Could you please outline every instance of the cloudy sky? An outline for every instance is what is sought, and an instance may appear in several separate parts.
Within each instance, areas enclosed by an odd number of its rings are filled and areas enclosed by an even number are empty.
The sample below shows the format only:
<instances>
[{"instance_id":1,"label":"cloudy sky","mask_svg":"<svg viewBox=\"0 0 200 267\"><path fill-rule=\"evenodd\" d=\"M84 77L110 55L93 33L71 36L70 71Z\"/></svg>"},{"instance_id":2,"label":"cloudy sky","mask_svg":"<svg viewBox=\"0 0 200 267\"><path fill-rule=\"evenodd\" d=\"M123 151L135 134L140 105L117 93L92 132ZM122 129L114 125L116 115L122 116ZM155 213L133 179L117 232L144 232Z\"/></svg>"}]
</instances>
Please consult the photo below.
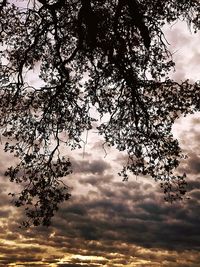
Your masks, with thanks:
<instances>
[{"instance_id":1,"label":"cloudy sky","mask_svg":"<svg viewBox=\"0 0 200 267\"><path fill-rule=\"evenodd\" d=\"M0 199L0 266L9 266L94 267L99 266L112 267L131 266L129 267L142 266L195 267L200 265L200 219L199 215L200 205L200 156L199 152L200 136L200 118L198 114L179 119L174 127L174 135L179 139L182 148L189 157L181 163L179 169L180 173L184 172L188 173L188 199L172 204L164 202L162 193L158 185L148 177L130 177L128 182L123 182L117 174L123 164L124 156L114 150L103 150L101 141L93 131L89 132L88 142L85 151L81 150L71 153L75 173L66 179L67 184L71 187L72 198L64 204L54 218L49 228L42 227L32 228L25 230L18 227L23 215L21 211L12 206L8 193L17 187L8 182L3 174L7 166L13 163L13 159L8 155L1 152L0 171L1 176ZM192 35L184 23L180 23L166 29L166 36L170 44L170 48L176 62L176 72L172 73L172 77L178 81L188 78L192 81L198 80L200 71L200 34Z\"/></svg>"}]
</instances>

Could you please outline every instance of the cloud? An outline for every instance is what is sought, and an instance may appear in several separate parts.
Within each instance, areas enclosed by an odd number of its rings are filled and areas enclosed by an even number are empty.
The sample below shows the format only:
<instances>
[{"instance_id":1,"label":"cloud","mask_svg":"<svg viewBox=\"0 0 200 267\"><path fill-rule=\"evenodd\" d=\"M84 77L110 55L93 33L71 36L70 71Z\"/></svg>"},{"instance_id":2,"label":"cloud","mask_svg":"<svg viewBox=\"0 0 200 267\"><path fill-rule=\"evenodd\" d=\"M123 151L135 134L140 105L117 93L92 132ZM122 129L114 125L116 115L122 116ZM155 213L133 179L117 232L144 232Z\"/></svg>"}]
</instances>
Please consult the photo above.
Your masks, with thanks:
<instances>
[{"instance_id":1,"label":"cloud","mask_svg":"<svg viewBox=\"0 0 200 267\"><path fill-rule=\"evenodd\" d=\"M200 157L197 155L193 153L188 155L189 158L187 162L187 172L194 174L200 174Z\"/></svg>"},{"instance_id":2,"label":"cloud","mask_svg":"<svg viewBox=\"0 0 200 267\"><path fill-rule=\"evenodd\" d=\"M66 182L70 181L76 190L76 194L72 194L72 198L61 205L60 209L53 219L52 224L49 228L41 227L28 229L18 229L19 222L23 220L23 215L21 210L11 207L10 200L6 193L9 183L2 178L1 201L0 239L4 241L0 247L1 260L0 266L5 266L11 264L23 264L27 266L48 266L52 263L56 266L102 266L103 264L107 267L132 266L164 266L171 267L187 266L194 267L198 266L200 258L200 232L199 227L200 221L198 212L200 207L200 192L199 157L197 148L199 140L198 131L188 132L199 124L195 119L190 125L187 133L192 145L188 148L189 156L182 165L189 176L188 181L188 195L192 198L179 203L170 204L164 202L162 193L158 185L149 177L135 177L130 175L129 182L122 182L116 171L126 157L112 153L113 161L98 157L93 160L87 156L84 160L78 158L73 160L74 172L72 176L65 178Z\"/></svg>"},{"instance_id":3,"label":"cloud","mask_svg":"<svg viewBox=\"0 0 200 267\"><path fill-rule=\"evenodd\" d=\"M101 160L95 160L91 161L87 160L78 161L76 160L72 160L72 162L73 170L75 174L79 173L84 174L96 174L100 175L104 173L105 171L110 169L111 168L110 164L105 161Z\"/></svg>"},{"instance_id":4,"label":"cloud","mask_svg":"<svg viewBox=\"0 0 200 267\"><path fill-rule=\"evenodd\" d=\"M169 27L167 24L164 29L165 36L169 44L169 48L174 60L176 64L174 73L171 74L172 78L179 82L188 79L193 82L194 81L199 80L199 60L200 60L198 47L199 39L199 35L193 33L193 29L191 32L186 22L178 21Z\"/></svg>"},{"instance_id":5,"label":"cloud","mask_svg":"<svg viewBox=\"0 0 200 267\"><path fill-rule=\"evenodd\" d=\"M78 196L71 201L66 202L53 220L53 224L49 230L49 235L47 233L33 229L32 235L23 234L29 238L38 237L42 245L50 245L59 249L60 247L67 252L79 253L79 251L85 249L84 241L99 241L111 243L114 242L122 242L148 248L153 248L171 250L179 249L181 251L189 249L188 244L190 244L190 248L195 250L199 248L200 244L199 238L200 234L199 227L199 221L196 212L199 208L198 199L194 199L185 203L168 204L161 200L158 190L150 186L146 192L143 191L144 184L138 186L138 182L130 182L129 186L126 188L124 184L117 183L107 188L101 188L101 194L97 195L95 199L88 196ZM51 239L47 240L41 239L45 233L48 237L52 231L56 233ZM154 195L151 191L155 190Z\"/></svg>"},{"instance_id":6,"label":"cloud","mask_svg":"<svg viewBox=\"0 0 200 267\"><path fill-rule=\"evenodd\" d=\"M2 244L0 246L0 255L1 253L0 261L0 265L2 264L6 264L3 266L7 266L7 264L11 264L19 262L24 262L28 263L35 262L40 262L40 257L39 259L38 254L44 253L46 250L43 248L36 247L32 246L26 247L21 247L21 248L18 246L13 244L11 245L7 244L7 246L6 246Z\"/></svg>"},{"instance_id":7,"label":"cloud","mask_svg":"<svg viewBox=\"0 0 200 267\"><path fill-rule=\"evenodd\" d=\"M24 230L18 228L18 222L24 219L21 211L12 209L9 214L3 213L6 218L0 231L0 238L13 242L13 245L1 245L0 250L2 257L0 266L5 266L11 263L23 262L27 266L48 266L52 263L58 266L99 266L103 265L108 266L141 266L195 266L199 256L200 240L199 220L198 211L200 207L199 199L200 191L200 184L199 179L190 179L189 186L189 192L191 199L184 202L172 204L165 203L159 187L148 177L140 177L136 180L132 175L128 182L124 182L110 174L110 164L104 164L100 161L101 168L95 173L94 166L98 168L98 164L86 161L90 167L85 168L85 164L77 163L79 168L74 175L76 182L82 186L82 190L68 201L63 204L53 220L52 224L49 228L41 227ZM9 204L9 198L2 192L1 210L6 211ZM74 255L81 255L75 259ZM79 176L80 172L85 175ZM85 191L89 186L89 190Z\"/></svg>"}]
</instances>

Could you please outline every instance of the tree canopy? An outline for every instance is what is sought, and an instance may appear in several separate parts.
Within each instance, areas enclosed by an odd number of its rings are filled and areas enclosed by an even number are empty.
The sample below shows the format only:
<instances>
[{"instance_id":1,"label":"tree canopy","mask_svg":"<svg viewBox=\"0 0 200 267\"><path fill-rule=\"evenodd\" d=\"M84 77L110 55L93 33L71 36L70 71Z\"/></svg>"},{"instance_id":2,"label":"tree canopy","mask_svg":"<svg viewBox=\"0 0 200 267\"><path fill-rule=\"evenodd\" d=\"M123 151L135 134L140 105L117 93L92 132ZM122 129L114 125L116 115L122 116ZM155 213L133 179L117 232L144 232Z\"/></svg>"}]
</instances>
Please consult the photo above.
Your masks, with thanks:
<instances>
[{"instance_id":1,"label":"tree canopy","mask_svg":"<svg viewBox=\"0 0 200 267\"><path fill-rule=\"evenodd\" d=\"M3 0L0 4L0 40L1 44L0 83L0 123L2 139L5 143L4 151L13 153L18 159L17 165L9 167L6 173L11 182L21 183L23 187L20 194L12 194L16 206L24 206L27 217L24 226L41 224L48 225L59 204L70 197L69 189L61 179L72 172L71 159L63 157L60 147L64 145L73 149L80 148L82 144L81 136L83 132L92 129L96 120L90 111L93 107L101 117L108 116L108 121L98 124L98 131L104 138L107 145L116 147L120 151L126 151L128 158L127 164L123 166L120 174L126 181L129 172L138 175L150 175L161 184L167 200L171 201L182 198L186 191L185 175L176 175L174 171L183 157L178 141L174 139L171 131L174 121L180 116L200 110L200 86L198 82L190 84L188 80L179 83L169 78L169 73L175 66L162 29L164 25L180 20L185 20L194 31L200 30L200 2L196 0L175 0L171 1L155 0L36 0L23 1L19 6L16 1ZM34 88L27 80L28 73L37 65L39 69L40 86Z\"/></svg>"}]
</instances>

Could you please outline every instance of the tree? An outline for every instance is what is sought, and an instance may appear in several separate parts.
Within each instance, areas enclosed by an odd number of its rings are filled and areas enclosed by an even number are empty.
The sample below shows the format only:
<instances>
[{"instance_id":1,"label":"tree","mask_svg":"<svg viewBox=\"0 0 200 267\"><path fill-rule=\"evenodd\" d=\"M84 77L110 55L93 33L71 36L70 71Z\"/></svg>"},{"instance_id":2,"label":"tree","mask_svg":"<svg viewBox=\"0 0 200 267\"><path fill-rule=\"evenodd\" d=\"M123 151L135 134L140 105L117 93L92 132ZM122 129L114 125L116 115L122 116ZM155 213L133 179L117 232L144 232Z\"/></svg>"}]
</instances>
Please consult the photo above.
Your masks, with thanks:
<instances>
[{"instance_id":1,"label":"tree","mask_svg":"<svg viewBox=\"0 0 200 267\"><path fill-rule=\"evenodd\" d=\"M179 84L168 77L170 70L175 66L162 30L163 25L179 20L186 20L196 32L200 27L200 5L198 0L176 0L172 1L152 0L97 0L36 0L24 1L24 5L20 7L7 0L3 0L0 5L1 21L0 35L1 45L1 87L0 110L1 116L0 125L5 144L5 150L14 154L19 160L17 166L11 166L5 173L10 177L10 181L22 184L23 188L19 195L12 194L16 206L24 206L27 218L23 225L48 225L59 204L70 197L69 189L63 182L61 178L72 172L70 159L62 157L59 147L64 144L72 149L81 148L81 133L92 129L95 119L90 114L91 107L95 107L100 116L109 115L109 121L98 125L99 135L103 135L107 145L114 146L120 151L127 151L128 161L120 173L125 181L128 177L128 172L138 175L150 175L161 184L168 201L172 201L183 197L186 191L185 175L175 175L174 171L183 156L178 141L173 139L171 128L175 120L180 116L200 110L199 83L190 84L187 80ZM41 87L35 88L26 81L27 74L37 64L40 68ZM64 138L62 132L66 133Z\"/></svg>"}]
</instances>

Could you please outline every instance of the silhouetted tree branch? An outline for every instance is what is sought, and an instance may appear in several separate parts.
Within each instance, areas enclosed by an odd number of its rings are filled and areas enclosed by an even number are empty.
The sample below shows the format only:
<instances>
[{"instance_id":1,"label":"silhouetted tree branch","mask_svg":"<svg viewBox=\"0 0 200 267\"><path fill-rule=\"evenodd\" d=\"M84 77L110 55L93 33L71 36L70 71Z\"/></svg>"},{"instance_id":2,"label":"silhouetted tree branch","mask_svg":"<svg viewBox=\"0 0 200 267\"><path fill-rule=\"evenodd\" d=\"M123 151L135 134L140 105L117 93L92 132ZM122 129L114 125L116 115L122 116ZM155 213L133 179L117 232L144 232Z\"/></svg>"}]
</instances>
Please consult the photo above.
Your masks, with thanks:
<instances>
[{"instance_id":1,"label":"silhouetted tree branch","mask_svg":"<svg viewBox=\"0 0 200 267\"><path fill-rule=\"evenodd\" d=\"M199 111L200 107L199 83L190 84L187 80L180 84L168 78L169 71L175 66L162 31L163 25L180 19L185 20L197 31L200 27L199 15L200 11L199 1L124 0L126 1L90 0L34 0L24 3L24 7L18 7L10 2L3 0L0 4L1 19L0 23L1 61L0 121L1 131L5 141L5 151L13 153L19 160L17 165L9 168L6 172L12 182L23 184L23 189L19 195L12 194L16 206L24 206L27 217L24 226L44 224L48 225L59 204L70 197L69 188L63 182L61 178L72 173L70 158L62 156L60 147L64 145L73 149L81 147L82 133L91 129L94 119L90 114L90 109L95 107L100 116L109 115L109 121L99 124L99 134L103 135L107 144L127 153L128 161L120 174L126 181L129 172L138 175L149 175L160 182L168 201L182 199L186 191L185 174L175 176L174 172L183 156L177 140L173 138L171 131L174 121L181 115ZM41 86L37 89L28 83L26 77L36 64L40 67Z\"/></svg>"}]
</instances>

